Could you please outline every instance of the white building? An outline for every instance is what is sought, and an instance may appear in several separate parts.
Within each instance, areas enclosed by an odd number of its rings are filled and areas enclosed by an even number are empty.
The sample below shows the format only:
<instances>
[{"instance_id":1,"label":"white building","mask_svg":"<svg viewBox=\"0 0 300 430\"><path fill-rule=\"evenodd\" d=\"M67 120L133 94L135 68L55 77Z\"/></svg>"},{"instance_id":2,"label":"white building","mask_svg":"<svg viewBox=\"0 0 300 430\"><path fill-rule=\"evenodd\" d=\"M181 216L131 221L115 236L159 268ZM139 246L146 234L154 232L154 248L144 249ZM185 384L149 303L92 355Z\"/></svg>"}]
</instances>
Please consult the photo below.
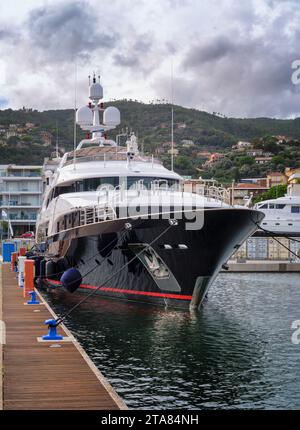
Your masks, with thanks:
<instances>
[{"instance_id":1,"label":"white building","mask_svg":"<svg viewBox=\"0 0 300 430\"><path fill-rule=\"evenodd\" d=\"M37 213L41 205L43 192L42 171L42 166L19 166L11 164L12 165L0 165L0 220L4 219L5 213L10 220L15 238L28 231L34 231L37 217Z\"/></svg>"}]
</instances>

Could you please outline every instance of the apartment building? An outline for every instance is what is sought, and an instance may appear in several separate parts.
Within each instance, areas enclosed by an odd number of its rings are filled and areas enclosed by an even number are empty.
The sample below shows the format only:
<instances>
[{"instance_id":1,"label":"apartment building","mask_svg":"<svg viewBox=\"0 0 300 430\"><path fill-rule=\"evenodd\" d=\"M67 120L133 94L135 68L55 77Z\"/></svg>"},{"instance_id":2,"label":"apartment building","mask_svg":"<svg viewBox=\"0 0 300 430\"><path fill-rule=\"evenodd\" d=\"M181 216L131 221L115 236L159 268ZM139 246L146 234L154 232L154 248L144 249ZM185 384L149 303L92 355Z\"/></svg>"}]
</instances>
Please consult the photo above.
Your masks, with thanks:
<instances>
[{"instance_id":1,"label":"apartment building","mask_svg":"<svg viewBox=\"0 0 300 430\"><path fill-rule=\"evenodd\" d=\"M32 166L28 165L20 166L12 165L0 165L0 221L8 217L11 223L14 238L19 236L27 231L34 231L38 212L42 202L43 187L42 172L42 166Z\"/></svg>"}]
</instances>

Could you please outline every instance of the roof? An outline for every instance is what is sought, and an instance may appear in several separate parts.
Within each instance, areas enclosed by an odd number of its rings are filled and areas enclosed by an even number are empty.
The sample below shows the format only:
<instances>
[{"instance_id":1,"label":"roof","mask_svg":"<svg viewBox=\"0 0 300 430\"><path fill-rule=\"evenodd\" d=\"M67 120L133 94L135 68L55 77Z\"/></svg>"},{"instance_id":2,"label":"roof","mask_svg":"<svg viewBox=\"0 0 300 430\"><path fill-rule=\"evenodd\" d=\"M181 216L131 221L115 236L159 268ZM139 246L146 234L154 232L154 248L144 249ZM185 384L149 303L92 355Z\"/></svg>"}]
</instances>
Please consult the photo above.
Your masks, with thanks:
<instances>
[{"instance_id":1,"label":"roof","mask_svg":"<svg viewBox=\"0 0 300 430\"><path fill-rule=\"evenodd\" d=\"M270 188L266 186L262 186L254 183L239 183L234 186L235 189L266 189L266 190Z\"/></svg>"},{"instance_id":2,"label":"roof","mask_svg":"<svg viewBox=\"0 0 300 430\"><path fill-rule=\"evenodd\" d=\"M272 172L267 175L269 176L281 176L284 174L280 172Z\"/></svg>"}]
</instances>

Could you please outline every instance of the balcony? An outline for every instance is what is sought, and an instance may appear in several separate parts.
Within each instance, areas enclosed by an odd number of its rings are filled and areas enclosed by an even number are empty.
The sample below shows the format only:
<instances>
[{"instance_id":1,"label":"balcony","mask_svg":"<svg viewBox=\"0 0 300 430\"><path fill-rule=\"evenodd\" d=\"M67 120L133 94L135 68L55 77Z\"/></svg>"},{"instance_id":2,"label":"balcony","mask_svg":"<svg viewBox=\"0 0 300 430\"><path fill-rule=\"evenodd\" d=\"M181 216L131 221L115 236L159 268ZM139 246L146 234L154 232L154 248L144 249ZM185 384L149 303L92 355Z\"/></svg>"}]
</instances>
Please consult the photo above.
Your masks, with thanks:
<instances>
[{"instance_id":1,"label":"balcony","mask_svg":"<svg viewBox=\"0 0 300 430\"><path fill-rule=\"evenodd\" d=\"M33 221L35 222L37 218L37 214L35 213L31 213L29 214L8 214L8 218L12 221Z\"/></svg>"}]
</instances>

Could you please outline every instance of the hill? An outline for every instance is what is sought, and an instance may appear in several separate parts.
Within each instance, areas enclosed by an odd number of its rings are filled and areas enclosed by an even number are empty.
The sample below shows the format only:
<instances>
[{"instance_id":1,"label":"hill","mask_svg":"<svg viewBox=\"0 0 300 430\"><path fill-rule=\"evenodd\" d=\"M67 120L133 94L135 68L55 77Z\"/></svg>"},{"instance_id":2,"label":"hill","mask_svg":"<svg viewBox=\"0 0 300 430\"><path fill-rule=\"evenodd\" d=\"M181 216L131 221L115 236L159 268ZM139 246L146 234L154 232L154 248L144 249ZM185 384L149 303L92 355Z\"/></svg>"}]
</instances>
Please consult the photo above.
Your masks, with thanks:
<instances>
[{"instance_id":1,"label":"hill","mask_svg":"<svg viewBox=\"0 0 300 430\"><path fill-rule=\"evenodd\" d=\"M285 120L266 118L243 119L229 118L218 115L174 105L174 116L175 124L174 139L180 154L177 158L178 169L191 174L196 172L195 168L201 166L203 160L197 164L195 157L195 151L222 151L227 150L240 140L253 140L269 135L285 135L297 140L300 138L300 117L293 120ZM49 155L54 149L56 138L56 123L58 127L59 146L64 152L73 148L73 120L74 114L72 109L40 111L24 108L16 111L10 109L0 110L0 164L14 163L41 164L44 157ZM119 108L121 112L122 123L118 130L110 133L113 138L125 127L131 128L138 134L140 143L145 152L155 152L168 166L170 157L167 153L168 149L167 143L171 141L170 132L170 116L171 106L167 104L146 104L130 100L121 100L108 103ZM182 148L182 141L192 141L194 149ZM83 137L83 133L78 129L78 141ZM32 123L29 127L24 125ZM164 143L166 149L162 148Z\"/></svg>"}]
</instances>

